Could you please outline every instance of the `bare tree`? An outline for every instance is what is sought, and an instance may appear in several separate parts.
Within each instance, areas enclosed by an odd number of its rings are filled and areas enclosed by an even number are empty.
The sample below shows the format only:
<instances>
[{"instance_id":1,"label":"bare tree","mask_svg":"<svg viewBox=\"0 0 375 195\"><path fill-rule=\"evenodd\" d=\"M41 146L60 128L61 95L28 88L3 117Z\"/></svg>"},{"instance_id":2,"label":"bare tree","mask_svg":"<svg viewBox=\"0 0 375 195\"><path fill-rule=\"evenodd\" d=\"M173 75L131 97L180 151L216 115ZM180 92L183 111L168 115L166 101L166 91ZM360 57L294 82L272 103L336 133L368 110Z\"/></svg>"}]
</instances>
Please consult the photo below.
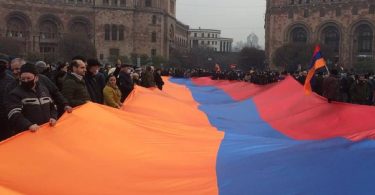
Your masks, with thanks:
<instances>
[{"instance_id":1,"label":"bare tree","mask_svg":"<svg viewBox=\"0 0 375 195\"><path fill-rule=\"evenodd\" d=\"M61 55L62 58L66 60L78 55L84 56L88 58L96 58L96 50L94 45L91 41L87 36L88 35L71 33L72 34L65 34L59 43L59 51Z\"/></svg>"},{"instance_id":2,"label":"bare tree","mask_svg":"<svg viewBox=\"0 0 375 195\"><path fill-rule=\"evenodd\" d=\"M249 70L250 68L254 68L262 70L266 68L265 65L265 59L266 59L265 55L265 51L263 50L252 47L246 47L242 49L239 55L239 64L242 70Z\"/></svg>"},{"instance_id":3,"label":"bare tree","mask_svg":"<svg viewBox=\"0 0 375 195\"><path fill-rule=\"evenodd\" d=\"M313 53L316 44L294 43L290 44L286 44L277 49L274 53L272 61L276 66L281 67L287 71L292 72L297 70L299 65L301 65L302 69L308 69ZM325 59L332 59L334 56L333 50L328 47L323 45L322 44L321 48L323 55Z\"/></svg>"}]
</instances>

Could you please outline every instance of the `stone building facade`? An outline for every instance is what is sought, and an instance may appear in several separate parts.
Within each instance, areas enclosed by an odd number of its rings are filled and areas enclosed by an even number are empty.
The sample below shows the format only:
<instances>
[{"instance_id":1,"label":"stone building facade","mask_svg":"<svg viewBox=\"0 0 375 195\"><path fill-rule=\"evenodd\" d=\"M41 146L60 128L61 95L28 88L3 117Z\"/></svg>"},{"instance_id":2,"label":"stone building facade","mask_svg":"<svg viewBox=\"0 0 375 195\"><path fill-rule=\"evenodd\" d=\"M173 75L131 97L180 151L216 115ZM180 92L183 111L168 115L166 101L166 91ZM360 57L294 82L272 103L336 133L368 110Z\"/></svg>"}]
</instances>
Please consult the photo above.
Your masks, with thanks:
<instances>
[{"instance_id":1,"label":"stone building facade","mask_svg":"<svg viewBox=\"0 0 375 195\"><path fill-rule=\"evenodd\" d=\"M204 29L198 28L200 29L190 29L189 32L189 46L190 48L203 47L212 49L213 51L220 52L231 52L232 50L233 39L231 38L225 38L221 37L221 32L220 30L208 29Z\"/></svg>"},{"instance_id":2,"label":"stone building facade","mask_svg":"<svg viewBox=\"0 0 375 195\"><path fill-rule=\"evenodd\" d=\"M369 0L267 0L266 17L265 16L266 43L265 47L268 58L271 62L273 54L277 48L287 43L316 43L323 44L330 47L335 52L335 59L332 59L348 68L353 66L359 60L364 58L369 59L373 59L375 50L374 46L375 14L375 1Z\"/></svg>"},{"instance_id":3,"label":"stone building facade","mask_svg":"<svg viewBox=\"0 0 375 195\"><path fill-rule=\"evenodd\" d=\"M25 52L32 52L49 53L58 52L58 43L60 38L69 33L77 33L84 34L94 43L99 59L105 61L114 56L129 56L132 54L169 57L169 53L171 48L175 47L177 41L182 39L187 40L187 34L188 26L184 25L176 20L176 0L20 0L16 1L12 0L0 0L0 36L8 37L22 41L24 45Z\"/></svg>"}]
</instances>

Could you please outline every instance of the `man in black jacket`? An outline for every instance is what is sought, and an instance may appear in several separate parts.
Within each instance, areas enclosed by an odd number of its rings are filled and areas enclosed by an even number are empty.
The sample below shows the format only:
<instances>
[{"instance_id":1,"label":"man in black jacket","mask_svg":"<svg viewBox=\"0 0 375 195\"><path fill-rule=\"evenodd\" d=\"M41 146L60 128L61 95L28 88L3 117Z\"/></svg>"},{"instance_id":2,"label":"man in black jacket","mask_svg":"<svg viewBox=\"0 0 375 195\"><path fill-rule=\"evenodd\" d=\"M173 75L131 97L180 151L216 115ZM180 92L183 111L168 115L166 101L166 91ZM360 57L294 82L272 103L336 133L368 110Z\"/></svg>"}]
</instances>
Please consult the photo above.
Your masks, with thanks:
<instances>
[{"instance_id":1,"label":"man in black jacket","mask_svg":"<svg viewBox=\"0 0 375 195\"><path fill-rule=\"evenodd\" d=\"M156 85L160 90L162 90L164 83L164 82L161 76L161 69L157 69L154 74L154 77Z\"/></svg>"},{"instance_id":2,"label":"man in black jacket","mask_svg":"<svg viewBox=\"0 0 375 195\"><path fill-rule=\"evenodd\" d=\"M38 73L36 69L35 65L27 63L21 67L20 78L20 84L13 90L8 94L5 100L8 113L8 117L10 125L15 132L20 132L24 131L28 129L34 132L38 130L43 123L48 123L53 127L56 123L57 115L57 111L54 104L49 92L47 88L42 84L37 82L38 80Z\"/></svg>"},{"instance_id":3,"label":"man in black jacket","mask_svg":"<svg viewBox=\"0 0 375 195\"><path fill-rule=\"evenodd\" d=\"M59 115L60 117L66 110L68 113L72 112L72 108L73 107L69 106L68 102L62 94L57 87L47 76L40 74L38 76L38 82L42 83L48 90L52 98L58 107ZM19 58L16 58L11 61L11 65L10 65L13 77L15 78L14 82L10 83L6 88L6 92L8 93L17 87L19 83L20 75L20 70L22 66L26 63L23 59Z\"/></svg>"},{"instance_id":4,"label":"man in black jacket","mask_svg":"<svg viewBox=\"0 0 375 195\"><path fill-rule=\"evenodd\" d=\"M105 79L100 75L103 73L99 73L100 65L100 63L95 59L90 59L88 60L87 61L87 70L86 74L84 78L86 85L88 91L90 96L91 100L92 101L96 103L103 104L104 101L103 96L103 90L105 86Z\"/></svg>"},{"instance_id":5,"label":"man in black jacket","mask_svg":"<svg viewBox=\"0 0 375 195\"><path fill-rule=\"evenodd\" d=\"M9 84L10 83L14 82L14 78L13 78L9 75L6 72L6 64L9 62L5 59L0 59L0 125L0 141L8 138L12 136L12 132L9 128L8 120L7 117L7 113L4 101L5 100L6 88Z\"/></svg>"},{"instance_id":6,"label":"man in black jacket","mask_svg":"<svg viewBox=\"0 0 375 195\"><path fill-rule=\"evenodd\" d=\"M134 85L133 80L131 76L131 69L132 65L128 65L124 64L121 66L121 70L118 77L118 85L121 92L122 93L121 102L123 102L128 96L134 88Z\"/></svg>"}]
</instances>

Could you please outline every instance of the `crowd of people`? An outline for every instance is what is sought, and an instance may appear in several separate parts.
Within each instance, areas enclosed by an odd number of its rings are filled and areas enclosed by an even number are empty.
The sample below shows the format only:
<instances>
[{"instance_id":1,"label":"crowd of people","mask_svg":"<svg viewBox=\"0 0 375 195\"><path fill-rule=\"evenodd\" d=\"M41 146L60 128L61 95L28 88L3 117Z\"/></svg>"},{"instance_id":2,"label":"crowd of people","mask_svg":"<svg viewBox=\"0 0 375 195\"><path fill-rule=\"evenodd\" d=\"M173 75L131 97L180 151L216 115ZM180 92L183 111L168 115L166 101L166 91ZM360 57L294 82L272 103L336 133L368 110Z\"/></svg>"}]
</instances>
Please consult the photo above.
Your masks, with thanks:
<instances>
[{"instance_id":1,"label":"crowd of people","mask_svg":"<svg viewBox=\"0 0 375 195\"><path fill-rule=\"evenodd\" d=\"M75 107L82 105L89 101L115 108L121 108L122 104L134 88L134 84L149 88L156 87L162 90L164 83L161 75L186 78L195 77L210 77L215 80L238 80L263 85L278 82L288 75L292 76L303 85L307 75L307 71L302 71L291 74L274 71L257 71L253 69L246 72L233 68L222 72L218 66L211 70L199 68L195 69L156 69L152 66L138 67L118 61L114 66L107 64L102 66L97 59L86 59L81 56L76 56L69 62L56 64L52 66L42 61L31 63L21 58L11 58L5 55L0 55L0 141L25 130L37 131L42 124L48 123L53 127L56 123L57 119L65 112L71 113ZM327 98L328 102L337 101L365 105L375 105L375 78L373 74L355 74L351 72L340 72L332 69L328 74L323 72L317 72L312 82L312 88L314 92Z\"/></svg>"},{"instance_id":2,"label":"crowd of people","mask_svg":"<svg viewBox=\"0 0 375 195\"><path fill-rule=\"evenodd\" d=\"M210 77L214 80L219 80L242 81L249 82L260 85L264 85L277 82L285 78L285 73L280 73L276 71L257 71L253 69L249 71L244 71L237 69L233 69L221 71L210 70L201 68L194 69L175 69L168 71L171 76L183 78L200 77Z\"/></svg>"},{"instance_id":3,"label":"crowd of people","mask_svg":"<svg viewBox=\"0 0 375 195\"><path fill-rule=\"evenodd\" d=\"M313 91L322 96L327 98L328 102L336 101L337 102L341 102L364 105L375 105L375 75L370 73L366 74L356 74L353 70L348 72L344 71L339 72L337 69L332 69L330 72L322 71L316 73L311 83ZM236 69L230 69L225 71L215 70L215 69L211 71L207 69L190 69L186 70L175 70L175 76L188 78L193 77L205 77L209 76L214 80L236 80L248 82L260 85L264 85L278 82L285 79L286 76L290 75L303 85L305 84L305 80L308 73L307 71L300 71L292 73L272 71L257 71L253 69L246 72Z\"/></svg>"},{"instance_id":4,"label":"crowd of people","mask_svg":"<svg viewBox=\"0 0 375 195\"><path fill-rule=\"evenodd\" d=\"M316 74L314 78L311 83L313 91L322 96L326 97L329 102L335 101L340 102L350 103L364 105L375 105L375 81L373 73L361 74L357 74L352 71L343 71L339 72L337 69L333 69L328 73L320 72ZM307 75L307 71L302 71L293 75L296 80L303 84L304 84Z\"/></svg>"},{"instance_id":5,"label":"crowd of people","mask_svg":"<svg viewBox=\"0 0 375 195\"><path fill-rule=\"evenodd\" d=\"M5 55L0 55L0 141L25 130L37 131L42 124L48 123L53 127L56 123L57 119L65 112L71 113L74 108L82 105L89 101L109 106L115 108L121 108L122 104L134 88L134 84L149 88L156 87L162 90L164 83L162 78L160 69L155 70L154 66L148 66L143 68L119 62L113 66L106 64L103 68L97 59L86 59L80 56L74 57L70 62L64 63L58 63L52 66L43 61L39 61L35 63L28 62L21 58L11 58Z\"/></svg>"}]
</instances>

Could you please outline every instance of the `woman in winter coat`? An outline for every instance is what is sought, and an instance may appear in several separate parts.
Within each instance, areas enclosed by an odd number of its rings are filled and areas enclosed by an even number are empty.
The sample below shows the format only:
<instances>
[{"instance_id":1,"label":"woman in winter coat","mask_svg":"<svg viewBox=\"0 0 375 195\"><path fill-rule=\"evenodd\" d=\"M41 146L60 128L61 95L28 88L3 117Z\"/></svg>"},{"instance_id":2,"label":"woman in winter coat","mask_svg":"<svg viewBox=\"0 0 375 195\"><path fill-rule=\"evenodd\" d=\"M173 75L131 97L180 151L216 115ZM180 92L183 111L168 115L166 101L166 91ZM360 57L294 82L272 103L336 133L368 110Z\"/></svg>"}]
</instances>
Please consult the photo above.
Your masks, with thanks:
<instances>
[{"instance_id":1,"label":"woman in winter coat","mask_svg":"<svg viewBox=\"0 0 375 195\"><path fill-rule=\"evenodd\" d=\"M117 83L117 81L116 77L112 74L113 75L109 75L107 79L107 84L103 90L104 100L104 104L111 107L116 108L121 108L122 105L121 100L121 92L118 87L116 83Z\"/></svg>"}]
</instances>

